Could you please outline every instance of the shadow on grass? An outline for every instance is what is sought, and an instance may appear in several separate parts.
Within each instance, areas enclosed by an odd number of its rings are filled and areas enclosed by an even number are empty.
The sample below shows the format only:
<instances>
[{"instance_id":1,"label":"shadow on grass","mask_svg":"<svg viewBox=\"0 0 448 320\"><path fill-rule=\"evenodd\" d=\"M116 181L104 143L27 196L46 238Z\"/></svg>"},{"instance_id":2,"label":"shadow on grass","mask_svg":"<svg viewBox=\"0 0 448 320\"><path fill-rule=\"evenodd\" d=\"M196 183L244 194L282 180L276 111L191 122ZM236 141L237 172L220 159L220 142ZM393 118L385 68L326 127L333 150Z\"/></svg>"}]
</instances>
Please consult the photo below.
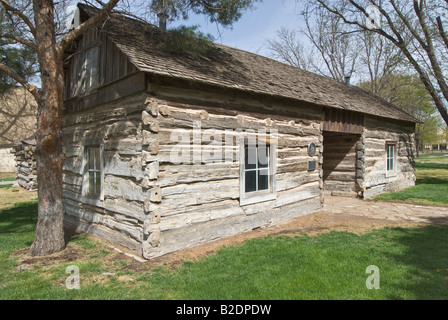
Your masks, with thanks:
<instances>
[{"instance_id":1,"label":"shadow on grass","mask_svg":"<svg viewBox=\"0 0 448 320\"><path fill-rule=\"evenodd\" d=\"M0 234L11 233L18 233L29 232L34 231L37 220L37 201L31 201L29 202L23 202L15 204L13 208L5 209L0 211Z\"/></svg>"},{"instance_id":2,"label":"shadow on grass","mask_svg":"<svg viewBox=\"0 0 448 320\"><path fill-rule=\"evenodd\" d=\"M390 257L409 270L409 281L394 282L392 278L389 282L401 291L414 293L415 299L448 299L448 240L448 225L432 225L420 228L394 228L392 239L396 245L402 248L390 254ZM402 297L394 296L390 296L389 299L402 299ZM436 218L432 223L441 223Z\"/></svg>"},{"instance_id":3,"label":"shadow on grass","mask_svg":"<svg viewBox=\"0 0 448 320\"><path fill-rule=\"evenodd\" d=\"M417 169L428 170L448 170L448 164L430 163L424 163L418 162L415 165L416 170Z\"/></svg>"},{"instance_id":4,"label":"shadow on grass","mask_svg":"<svg viewBox=\"0 0 448 320\"><path fill-rule=\"evenodd\" d=\"M448 185L448 179L438 178L430 177L427 177L423 178L418 178L416 181L416 185L433 184L443 184Z\"/></svg>"}]
</instances>

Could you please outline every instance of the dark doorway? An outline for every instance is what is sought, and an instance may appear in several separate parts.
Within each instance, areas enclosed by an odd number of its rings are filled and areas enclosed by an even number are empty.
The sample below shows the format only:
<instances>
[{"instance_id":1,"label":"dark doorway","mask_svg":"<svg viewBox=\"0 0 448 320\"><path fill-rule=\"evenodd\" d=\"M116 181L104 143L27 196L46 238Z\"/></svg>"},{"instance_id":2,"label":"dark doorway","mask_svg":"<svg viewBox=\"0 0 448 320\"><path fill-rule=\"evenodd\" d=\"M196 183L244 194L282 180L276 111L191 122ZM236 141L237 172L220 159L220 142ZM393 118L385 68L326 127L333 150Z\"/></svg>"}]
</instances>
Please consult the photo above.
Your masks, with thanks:
<instances>
[{"instance_id":1,"label":"dark doorway","mask_svg":"<svg viewBox=\"0 0 448 320\"><path fill-rule=\"evenodd\" d=\"M353 134L332 132L327 132L323 131L323 150L323 179L324 189L327 194L343 196L357 196L358 189L356 181L357 175L357 148L361 135L357 134Z\"/></svg>"}]
</instances>

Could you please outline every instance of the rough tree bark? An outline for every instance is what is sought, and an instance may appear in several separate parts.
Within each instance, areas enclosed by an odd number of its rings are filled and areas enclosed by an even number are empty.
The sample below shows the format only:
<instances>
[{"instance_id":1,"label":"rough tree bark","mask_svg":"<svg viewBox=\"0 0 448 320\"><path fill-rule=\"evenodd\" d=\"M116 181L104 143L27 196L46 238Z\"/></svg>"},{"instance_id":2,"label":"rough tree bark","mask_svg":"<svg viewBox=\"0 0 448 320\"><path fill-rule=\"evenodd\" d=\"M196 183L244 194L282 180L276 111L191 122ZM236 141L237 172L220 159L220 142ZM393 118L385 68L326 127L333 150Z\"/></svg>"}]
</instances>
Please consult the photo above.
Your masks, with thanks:
<instances>
[{"instance_id":1,"label":"rough tree bark","mask_svg":"<svg viewBox=\"0 0 448 320\"><path fill-rule=\"evenodd\" d=\"M53 0L33 0L34 24L34 35L41 75L42 88L35 94L38 104L36 143L36 155L38 183L38 219L36 229L35 238L29 253L33 256L46 255L63 250L65 245L63 221L64 217L62 178L62 171L65 158L63 151L62 114L64 102L64 87L63 52L76 38L84 33L93 25L105 17L120 0L111 0L99 11L98 15L90 19L72 31L58 43L56 37L54 6Z\"/></svg>"},{"instance_id":2,"label":"rough tree bark","mask_svg":"<svg viewBox=\"0 0 448 320\"><path fill-rule=\"evenodd\" d=\"M0 0L1 8L11 15L22 21L22 25L29 33L29 38L22 38L12 34L0 34L0 38L8 38L36 50L41 74L41 90L30 84L11 69L7 64L0 62L0 70L25 87L36 98L38 105L38 112L36 142L36 152L38 183L38 218L34 242L30 249L30 255L37 256L47 255L62 250L65 246L63 225L64 211L62 192L62 170L65 157L63 153L62 114L64 102L64 88L63 53L75 40L84 34L87 30L107 17L120 0L110 0L106 3L98 2L102 5L97 14L67 33L65 37L58 42L56 35L55 3L51 0L26 0L24 6L18 7L10 4L9 0ZM247 9L254 0L244 0L232 1L233 5L225 9L229 12L221 17L217 15L219 5L215 8L209 6L208 2L192 0L186 1L174 1L183 6L182 13L186 14L192 7L203 7L212 21L217 21L224 25L228 25L238 20L241 11ZM32 2L34 21L22 9L29 8ZM153 5L164 5L164 1L152 0ZM181 7L173 6L176 11Z\"/></svg>"},{"instance_id":3,"label":"rough tree bark","mask_svg":"<svg viewBox=\"0 0 448 320\"><path fill-rule=\"evenodd\" d=\"M61 53L56 42L54 20L54 6L52 0L34 0L34 19L35 19L37 51L41 74L42 84L42 89L38 97L38 112L36 142L36 154L38 182L38 218L35 239L30 249L30 255L45 255L60 251L65 247L63 223L64 214L62 196L62 168L65 158L62 148L62 124L63 88L64 80Z\"/></svg>"}]
</instances>

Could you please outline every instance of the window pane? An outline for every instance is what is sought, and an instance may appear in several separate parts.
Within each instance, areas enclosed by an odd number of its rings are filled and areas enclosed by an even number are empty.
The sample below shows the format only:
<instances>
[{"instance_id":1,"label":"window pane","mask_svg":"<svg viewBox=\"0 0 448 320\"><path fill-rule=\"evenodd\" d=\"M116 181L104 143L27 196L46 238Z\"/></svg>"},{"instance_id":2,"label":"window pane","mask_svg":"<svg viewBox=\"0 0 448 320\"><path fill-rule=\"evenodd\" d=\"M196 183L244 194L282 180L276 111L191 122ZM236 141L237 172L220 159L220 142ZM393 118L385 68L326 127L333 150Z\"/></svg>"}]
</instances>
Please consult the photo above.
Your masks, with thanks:
<instances>
[{"instance_id":1,"label":"window pane","mask_svg":"<svg viewBox=\"0 0 448 320\"><path fill-rule=\"evenodd\" d=\"M91 80L91 87L93 88L97 86L98 82L98 73L94 73L93 75L92 73Z\"/></svg>"},{"instance_id":2,"label":"window pane","mask_svg":"<svg viewBox=\"0 0 448 320\"><path fill-rule=\"evenodd\" d=\"M100 163L101 165L100 160L100 155L99 148L97 147L95 148L93 148L95 153L95 167L94 167L96 171L100 171L101 170Z\"/></svg>"},{"instance_id":3,"label":"window pane","mask_svg":"<svg viewBox=\"0 0 448 320\"><path fill-rule=\"evenodd\" d=\"M245 174L245 192L252 192L257 190L257 184L256 186L257 180L256 182L257 175L257 171L253 170L255 171L246 171Z\"/></svg>"},{"instance_id":4,"label":"window pane","mask_svg":"<svg viewBox=\"0 0 448 320\"><path fill-rule=\"evenodd\" d=\"M269 189L269 171L268 169L258 170L258 190L265 190Z\"/></svg>"},{"instance_id":5,"label":"window pane","mask_svg":"<svg viewBox=\"0 0 448 320\"><path fill-rule=\"evenodd\" d=\"M98 194L98 196L101 192L101 176L100 172L96 172L95 177L95 194Z\"/></svg>"},{"instance_id":6,"label":"window pane","mask_svg":"<svg viewBox=\"0 0 448 320\"><path fill-rule=\"evenodd\" d=\"M85 58L85 65L84 84L85 90L96 87L98 83L98 64L99 66L98 54L99 52L98 47L95 47L88 50L87 50Z\"/></svg>"},{"instance_id":7,"label":"window pane","mask_svg":"<svg viewBox=\"0 0 448 320\"><path fill-rule=\"evenodd\" d=\"M88 169L90 170L94 168L94 153L92 149L93 148L87 148L88 158Z\"/></svg>"},{"instance_id":8,"label":"window pane","mask_svg":"<svg viewBox=\"0 0 448 320\"><path fill-rule=\"evenodd\" d=\"M99 147L86 147L87 161L88 186L87 189L88 194L93 195L99 195L101 192L102 183L101 172L100 149Z\"/></svg>"},{"instance_id":9,"label":"window pane","mask_svg":"<svg viewBox=\"0 0 448 320\"><path fill-rule=\"evenodd\" d=\"M91 194L95 194L95 173L93 171L89 171L89 184L88 193Z\"/></svg>"},{"instance_id":10,"label":"window pane","mask_svg":"<svg viewBox=\"0 0 448 320\"><path fill-rule=\"evenodd\" d=\"M249 145L251 146L245 146L245 169L254 169L256 168L257 160L257 147L255 146Z\"/></svg>"},{"instance_id":11,"label":"window pane","mask_svg":"<svg viewBox=\"0 0 448 320\"><path fill-rule=\"evenodd\" d=\"M263 146L259 146L258 149L258 167L261 168L268 168L269 166L269 146L265 145Z\"/></svg>"},{"instance_id":12,"label":"window pane","mask_svg":"<svg viewBox=\"0 0 448 320\"><path fill-rule=\"evenodd\" d=\"M387 171L394 170L394 158L395 146L390 144L388 145L387 146Z\"/></svg>"}]
</instances>

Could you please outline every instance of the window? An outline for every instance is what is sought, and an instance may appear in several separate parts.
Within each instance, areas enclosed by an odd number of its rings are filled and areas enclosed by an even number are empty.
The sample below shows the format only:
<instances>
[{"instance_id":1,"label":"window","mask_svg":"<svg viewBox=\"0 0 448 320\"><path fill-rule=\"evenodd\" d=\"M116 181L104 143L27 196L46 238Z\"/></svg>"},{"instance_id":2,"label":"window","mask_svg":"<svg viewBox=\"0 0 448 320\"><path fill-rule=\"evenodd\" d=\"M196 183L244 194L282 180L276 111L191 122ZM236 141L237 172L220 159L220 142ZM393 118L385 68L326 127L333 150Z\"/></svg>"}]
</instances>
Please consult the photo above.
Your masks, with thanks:
<instances>
[{"instance_id":1,"label":"window","mask_svg":"<svg viewBox=\"0 0 448 320\"><path fill-rule=\"evenodd\" d=\"M99 145L93 146L85 146L85 161L84 182L83 186L84 190L84 195L88 196L92 198L102 199L103 170L102 149Z\"/></svg>"},{"instance_id":2,"label":"window","mask_svg":"<svg viewBox=\"0 0 448 320\"><path fill-rule=\"evenodd\" d=\"M275 166L274 145L263 142L264 143L252 144L247 144L242 145L240 150L241 154L240 164L241 168L240 173L240 204L247 204L275 199Z\"/></svg>"},{"instance_id":3,"label":"window","mask_svg":"<svg viewBox=\"0 0 448 320\"><path fill-rule=\"evenodd\" d=\"M99 47L94 47L87 50L86 49L84 63L81 78L83 79L82 86L82 92L86 92L94 88L98 85L99 73Z\"/></svg>"},{"instance_id":4,"label":"window","mask_svg":"<svg viewBox=\"0 0 448 320\"><path fill-rule=\"evenodd\" d=\"M261 147L245 145L245 161L244 165L245 183L245 193L260 191L269 189L269 146L264 146L262 149Z\"/></svg>"},{"instance_id":5,"label":"window","mask_svg":"<svg viewBox=\"0 0 448 320\"><path fill-rule=\"evenodd\" d=\"M395 142L387 142L386 145L386 172L387 174L391 174L395 173L396 169L396 157Z\"/></svg>"}]
</instances>

